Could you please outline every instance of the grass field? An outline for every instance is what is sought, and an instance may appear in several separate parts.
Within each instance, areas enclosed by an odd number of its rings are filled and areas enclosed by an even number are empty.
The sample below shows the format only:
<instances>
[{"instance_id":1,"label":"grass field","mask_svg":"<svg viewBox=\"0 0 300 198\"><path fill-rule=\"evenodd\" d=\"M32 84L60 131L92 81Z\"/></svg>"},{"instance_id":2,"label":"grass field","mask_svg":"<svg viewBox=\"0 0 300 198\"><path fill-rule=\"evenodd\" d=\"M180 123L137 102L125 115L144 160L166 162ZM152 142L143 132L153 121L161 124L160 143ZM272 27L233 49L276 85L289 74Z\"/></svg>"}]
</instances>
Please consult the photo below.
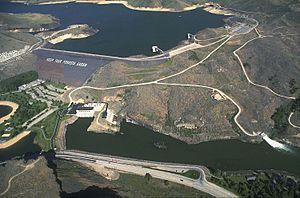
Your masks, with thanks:
<instances>
[{"instance_id":1,"label":"grass field","mask_svg":"<svg viewBox=\"0 0 300 198\"><path fill-rule=\"evenodd\" d=\"M12 136L14 136L23 131L25 127L22 127L22 124L30 119L39 113L47 107L46 103L34 100L28 95L24 93L10 93L12 94L0 95L0 100L3 100L15 102L15 103L19 104L19 107L14 115L8 120L2 124L0 126L0 131L3 130L8 127L12 127L13 129L11 132ZM7 124L7 126L4 125Z\"/></svg>"}]
</instances>

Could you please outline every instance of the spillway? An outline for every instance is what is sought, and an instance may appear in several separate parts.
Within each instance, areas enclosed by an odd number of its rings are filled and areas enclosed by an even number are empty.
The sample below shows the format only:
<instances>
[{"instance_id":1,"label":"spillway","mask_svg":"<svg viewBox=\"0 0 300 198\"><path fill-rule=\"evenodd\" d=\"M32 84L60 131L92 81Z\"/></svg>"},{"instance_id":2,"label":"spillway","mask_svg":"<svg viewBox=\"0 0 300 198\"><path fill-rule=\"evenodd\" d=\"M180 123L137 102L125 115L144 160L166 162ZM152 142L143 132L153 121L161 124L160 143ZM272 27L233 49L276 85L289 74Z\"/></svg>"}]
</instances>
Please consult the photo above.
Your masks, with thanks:
<instances>
[{"instance_id":1,"label":"spillway","mask_svg":"<svg viewBox=\"0 0 300 198\"><path fill-rule=\"evenodd\" d=\"M261 135L264 140L271 146L276 149L288 151L291 151L287 146L270 138L264 133L261 134Z\"/></svg>"}]
</instances>

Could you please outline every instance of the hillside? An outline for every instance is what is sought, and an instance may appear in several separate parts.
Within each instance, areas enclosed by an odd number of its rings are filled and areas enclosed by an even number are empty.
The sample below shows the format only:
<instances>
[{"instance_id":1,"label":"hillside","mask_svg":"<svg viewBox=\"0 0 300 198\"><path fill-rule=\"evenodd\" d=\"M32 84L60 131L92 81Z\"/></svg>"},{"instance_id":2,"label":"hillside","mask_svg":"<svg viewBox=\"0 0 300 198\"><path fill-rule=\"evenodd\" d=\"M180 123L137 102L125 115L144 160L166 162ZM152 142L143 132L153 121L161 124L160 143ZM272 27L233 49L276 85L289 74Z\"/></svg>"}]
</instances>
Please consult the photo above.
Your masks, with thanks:
<instances>
[{"instance_id":1,"label":"hillside","mask_svg":"<svg viewBox=\"0 0 300 198\"><path fill-rule=\"evenodd\" d=\"M16 14L10 13L0 13L0 22L2 25L0 26L0 30L16 31L21 32L35 32L47 30L52 29L58 26L59 24L59 20L54 17L50 15L48 15L33 13Z\"/></svg>"},{"instance_id":2,"label":"hillside","mask_svg":"<svg viewBox=\"0 0 300 198\"><path fill-rule=\"evenodd\" d=\"M199 5L210 2L217 3L225 7L240 9L246 11L260 11L264 12L269 11L275 12L273 11L291 10L295 12L299 12L300 6L299 1L293 0L253 0L249 1L241 0L124 0L130 5L136 7L148 7L155 8L160 7L167 8L171 8L179 11L185 8L199 4ZM60 2L60 0L19 0L25 2L33 4L43 3L48 2L46 3L51 3ZM113 2L118 0L85 0L85 3L89 1L93 3L98 2ZM12 1L10 0L0 0L3 1ZM71 2L75 0L70 0Z\"/></svg>"}]
</instances>

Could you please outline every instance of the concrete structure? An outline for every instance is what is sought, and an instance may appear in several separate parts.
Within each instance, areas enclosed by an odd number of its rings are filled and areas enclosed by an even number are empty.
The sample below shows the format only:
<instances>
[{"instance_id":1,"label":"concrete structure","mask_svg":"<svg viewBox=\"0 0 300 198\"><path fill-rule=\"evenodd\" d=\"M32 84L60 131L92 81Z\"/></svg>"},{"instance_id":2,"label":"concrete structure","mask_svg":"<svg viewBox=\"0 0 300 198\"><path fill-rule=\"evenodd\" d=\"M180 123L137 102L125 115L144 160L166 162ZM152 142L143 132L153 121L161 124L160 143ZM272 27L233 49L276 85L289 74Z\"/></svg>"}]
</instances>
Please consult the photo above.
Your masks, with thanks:
<instances>
[{"instance_id":1,"label":"concrete structure","mask_svg":"<svg viewBox=\"0 0 300 198\"><path fill-rule=\"evenodd\" d=\"M105 107L106 104L104 103L86 103L88 104L84 104L83 107L92 107L94 111L99 112L97 111L102 111Z\"/></svg>"},{"instance_id":2,"label":"concrete structure","mask_svg":"<svg viewBox=\"0 0 300 198\"><path fill-rule=\"evenodd\" d=\"M68 114L72 115L76 115L78 117L94 117L95 112L98 112L103 111L106 106L106 103L99 102L101 103L93 102L95 103L77 104L73 104L68 110Z\"/></svg>"},{"instance_id":3,"label":"concrete structure","mask_svg":"<svg viewBox=\"0 0 300 198\"><path fill-rule=\"evenodd\" d=\"M113 125L117 125L117 120L116 122L117 117L111 110L107 110L106 121Z\"/></svg>"},{"instance_id":4,"label":"concrete structure","mask_svg":"<svg viewBox=\"0 0 300 198\"><path fill-rule=\"evenodd\" d=\"M45 82L44 80L38 79L36 80L31 82L27 84L24 84L18 87L19 92L20 91L23 91L27 89L29 89L33 87L37 86Z\"/></svg>"},{"instance_id":5,"label":"concrete structure","mask_svg":"<svg viewBox=\"0 0 300 198\"><path fill-rule=\"evenodd\" d=\"M11 134L4 134L0 137L5 138L7 138L11 136Z\"/></svg>"},{"instance_id":6,"label":"concrete structure","mask_svg":"<svg viewBox=\"0 0 300 198\"><path fill-rule=\"evenodd\" d=\"M79 107L76 111L76 116L79 117L83 117L87 118L88 117L94 117L94 114L95 112L93 107Z\"/></svg>"},{"instance_id":7,"label":"concrete structure","mask_svg":"<svg viewBox=\"0 0 300 198\"><path fill-rule=\"evenodd\" d=\"M256 176L254 175L249 175L251 176L246 176L246 180L249 182L250 181L255 181L256 180Z\"/></svg>"}]
</instances>

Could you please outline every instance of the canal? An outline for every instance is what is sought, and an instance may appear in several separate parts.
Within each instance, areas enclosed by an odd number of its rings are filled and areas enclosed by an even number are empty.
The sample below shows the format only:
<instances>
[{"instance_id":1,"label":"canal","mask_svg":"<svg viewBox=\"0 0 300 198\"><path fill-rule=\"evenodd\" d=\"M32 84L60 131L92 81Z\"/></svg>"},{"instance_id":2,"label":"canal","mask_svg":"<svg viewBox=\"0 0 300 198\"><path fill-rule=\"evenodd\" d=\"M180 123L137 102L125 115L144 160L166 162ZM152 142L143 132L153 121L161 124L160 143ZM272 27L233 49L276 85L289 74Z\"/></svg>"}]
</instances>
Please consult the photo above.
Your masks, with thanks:
<instances>
[{"instance_id":1,"label":"canal","mask_svg":"<svg viewBox=\"0 0 300 198\"><path fill-rule=\"evenodd\" d=\"M65 28L70 25L75 24L86 24L100 31L93 36L83 39L68 39L61 43L55 45L54 48L59 49L92 53L109 55L124 56L129 56L142 54L147 55L153 55L151 51L151 46L158 45L161 49L166 50L173 48L187 37L187 33L195 33L206 28L215 28L224 26L224 22L225 16L212 14L200 9L182 12L160 12L138 11L129 9L122 5L102 5L83 3L75 3L44 5L27 5L19 3L14 3L0 2L0 12L25 13L25 12L50 14L60 19L61 25L59 29Z\"/></svg>"},{"instance_id":2,"label":"canal","mask_svg":"<svg viewBox=\"0 0 300 198\"><path fill-rule=\"evenodd\" d=\"M85 118L79 119L73 124L68 126L66 135L67 143L67 149L74 149L105 154L142 159L159 161L198 164L223 170L244 170L253 169L257 170L270 169L284 170L294 174L300 175L300 148L291 148L292 152L279 151L274 149L265 142L258 144L247 143L236 140L227 140L206 142L192 145L186 143L165 135L151 131L150 129L124 122L122 122L121 129L121 133L115 135L87 132L86 131L92 119ZM159 149L153 143L160 142L167 146L167 149Z\"/></svg>"}]
</instances>

